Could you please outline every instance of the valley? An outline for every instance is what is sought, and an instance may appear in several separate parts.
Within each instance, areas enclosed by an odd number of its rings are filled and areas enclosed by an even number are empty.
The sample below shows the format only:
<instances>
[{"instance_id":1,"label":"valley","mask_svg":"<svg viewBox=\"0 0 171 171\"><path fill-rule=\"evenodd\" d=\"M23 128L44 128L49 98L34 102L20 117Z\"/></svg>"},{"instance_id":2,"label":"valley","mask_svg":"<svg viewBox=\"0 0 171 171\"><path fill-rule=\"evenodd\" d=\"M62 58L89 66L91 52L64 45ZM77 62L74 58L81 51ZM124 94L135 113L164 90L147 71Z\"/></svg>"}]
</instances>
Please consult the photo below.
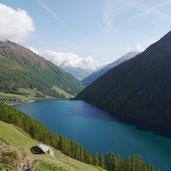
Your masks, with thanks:
<instances>
[{"instance_id":1,"label":"valley","mask_svg":"<svg viewBox=\"0 0 171 171\"><path fill-rule=\"evenodd\" d=\"M54 132L76 141L82 144L87 149L93 153L97 153L96 152L105 154L111 150L114 154L120 154L124 158L130 155L136 154L140 155L143 159L149 163L153 163L157 167L159 167L161 171L170 170L171 168L169 162L171 158L171 146L170 148L171 138L163 137L146 130L139 129L135 126L128 124L122 122L117 119L117 117L113 117L109 114L83 101L64 100L62 101L49 101L35 102L27 104L24 104L13 106L15 108L26 113L33 118L37 120Z\"/></svg>"},{"instance_id":2,"label":"valley","mask_svg":"<svg viewBox=\"0 0 171 171\"><path fill-rule=\"evenodd\" d=\"M27 1L19 0L15 1L3 0L0 4L0 123L0 171L133 171L171 171L171 46L171 12L170 8L171 0L144 1L128 0L109 0L67 1L43 0Z\"/></svg>"}]
</instances>

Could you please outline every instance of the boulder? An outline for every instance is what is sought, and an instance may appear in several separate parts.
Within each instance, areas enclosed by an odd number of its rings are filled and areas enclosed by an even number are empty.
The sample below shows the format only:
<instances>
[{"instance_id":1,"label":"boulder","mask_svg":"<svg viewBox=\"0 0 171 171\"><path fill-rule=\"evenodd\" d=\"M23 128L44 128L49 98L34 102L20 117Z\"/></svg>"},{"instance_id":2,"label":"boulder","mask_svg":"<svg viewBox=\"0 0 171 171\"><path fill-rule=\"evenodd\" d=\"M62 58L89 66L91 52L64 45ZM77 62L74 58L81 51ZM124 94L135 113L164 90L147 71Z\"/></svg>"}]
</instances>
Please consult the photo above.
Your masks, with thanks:
<instances>
[{"instance_id":1,"label":"boulder","mask_svg":"<svg viewBox=\"0 0 171 171\"><path fill-rule=\"evenodd\" d=\"M43 144L41 144L31 147L31 149L30 149L33 154L47 154L51 156L54 156L54 154L53 150L49 147Z\"/></svg>"}]
</instances>

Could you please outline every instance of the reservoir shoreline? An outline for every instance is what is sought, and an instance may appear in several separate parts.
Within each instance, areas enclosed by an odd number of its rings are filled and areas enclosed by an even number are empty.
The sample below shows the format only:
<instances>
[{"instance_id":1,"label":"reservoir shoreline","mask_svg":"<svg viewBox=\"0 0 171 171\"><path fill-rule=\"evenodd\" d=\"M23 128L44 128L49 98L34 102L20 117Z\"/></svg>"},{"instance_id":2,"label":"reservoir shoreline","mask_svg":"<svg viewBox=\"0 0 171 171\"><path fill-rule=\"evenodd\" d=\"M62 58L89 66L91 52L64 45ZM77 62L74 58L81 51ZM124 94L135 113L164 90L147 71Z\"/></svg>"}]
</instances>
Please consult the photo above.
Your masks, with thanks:
<instances>
[{"instance_id":1,"label":"reservoir shoreline","mask_svg":"<svg viewBox=\"0 0 171 171\"><path fill-rule=\"evenodd\" d=\"M170 166L171 156L171 139L167 137L161 136L151 131L147 131L141 127L141 125L136 126L129 123L125 123L116 117L112 117L112 115L83 101L77 100L50 100L46 101L40 101L24 104L17 105L11 106L16 109L24 112L41 123L42 124L55 133L62 135L83 145L87 149L93 153L97 153L95 152L106 154L106 152L112 151L116 154L120 153L123 158L129 155L136 154L140 155L147 163L152 163L156 166L160 167L161 171L171 170L171 164Z\"/></svg>"}]
</instances>

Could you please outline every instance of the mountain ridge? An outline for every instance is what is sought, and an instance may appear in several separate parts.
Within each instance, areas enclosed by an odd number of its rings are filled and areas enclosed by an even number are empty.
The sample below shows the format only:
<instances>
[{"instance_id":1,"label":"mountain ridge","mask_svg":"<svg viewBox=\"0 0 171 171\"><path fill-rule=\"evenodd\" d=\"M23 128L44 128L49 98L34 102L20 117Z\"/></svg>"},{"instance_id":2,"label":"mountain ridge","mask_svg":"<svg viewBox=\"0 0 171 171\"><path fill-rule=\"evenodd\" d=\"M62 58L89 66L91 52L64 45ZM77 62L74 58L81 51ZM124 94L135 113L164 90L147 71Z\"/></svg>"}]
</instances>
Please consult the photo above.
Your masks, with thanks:
<instances>
[{"instance_id":1,"label":"mountain ridge","mask_svg":"<svg viewBox=\"0 0 171 171\"><path fill-rule=\"evenodd\" d=\"M55 154L53 157L44 154L38 155L34 155L30 152L30 148L35 145L42 143L30 137L28 134L18 127L12 124L10 124L0 121L0 140L1 148L0 154L4 152L8 153L12 153L13 152L15 154L20 155L24 152L27 162L31 163L34 159L35 162L34 171L45 171L66 170L70 169L71 171L75 170L79 171L84 169L94 171L101 171L104 169L88 164L84 163L69 157L64 154L60 151L50 146L53 150ZM5 171L6 169L10 171L14 170L14 169L11 165L13 164L4 164L4 162L1 157L0 171L1 169ZM25 164L26 162L23 158L18 158L17 162L19 166L19 162ZM18 141L15 141L17 137Z\"/></svg>"},{"instance_id":2,"label":"mountain ridge","mask_svg":"<svg viewBox=\"0 0 171 171\"><path fill-rule=\"evenodd\" d=\"M6 105L0 103L0 146L1 144L0 157L1 161L0 165L0 169L2 168L6 170L6 168L13 167L13 171L20 163L24 164L28 164L32 166L36 166L34 171L63 170L68 170L72 171L81 170L90 171L101 170L101 171L105 169L109 171L113 171L113 168L117 168L118 171L125 171L130 170L134 171L141 170L145 171L148 170L159 171L159 169L154 167L153 165L144 161L140 156L135 155L127 156L124 160L119 153L115 155L111 152L107 153L104 159L103 154L93 154L88 151L81 145L73 141L71 141L66 138L53 133L37 121L33 119L29 116ZM53 151L54 157L44 154L35 155L31 154L30 149L34 146L40 144L40 142L50 147ZM16 157L11 159L11 156L15 155ZM22 147L22 151L18 149ZM35 163L32 161L36 159ZM28 155L22 155L26 153ZM15 163L17 158L17 164ZM8 163L6 162L8 158ZM114 161L118 161L117 163Z\"/></svg>"},{"instance_id":3,"label":"mountain ridge","mask_svg":"<svg viewBox=\"0 0 171 171\"><path fill-rule=\"evenodd\" d=\"M75 78L71 74L67 73L57 66L51 62L36 54L27 48L13 42L7 40L6 42L0 41L0 79L1 77L0 86L0 91L13 92L17 93L19 88L33 89L34 87L38 91L40 96L48 95L53 96L63 97L64 96L61 92L56 92L53 88L55 86L63 90L72 95L77 94L82 88L81 83Z\"/></svg>"},{"instance_id":4,"label":"mountain ridge","mask_svg":"<svg viewBox=\"0 0 171 171\"><path fill-rule=\"evenodd\" d=\"M157 42L148 47L145 51L133 58L125 62L124 62L110 70L104 75L97 80L88 87L81 92L77 97L78 99L82 99L99 107L109 112L115 116L136 120L157 125L166 128L164 129L171 128L171 106L169 105L171 100L171 31L162 38Z\"/></svg>"},{"instance_id":5,"label":"mountain ridge","mask_svg":"<svg viewBox=\"0 0 171 171\"><path fill-rule=\"evenodd\" d=\"M59 66L65 71L71 74L77 78L79 80L81 80L88 76L88 75L92 73L92 71L84 69L80 67L74 67L61 65Z\"/></svg>"},{"instance_id":6,"label":"mountain ridge","mask_svg":"<svg viewBox=\"0 0 171 171\"><path fill-rule=\"evenodd\" d=\"M81 81L83 85L87 87L88 86L96 80L103 75L108 71L114 67L122 63L123 62L132 58L139 54L141 52L131 51L133 52L129 52L119 58L115 61L111 63L96 71L91 74L85 78Z\"/></svg>"}]
</instances>

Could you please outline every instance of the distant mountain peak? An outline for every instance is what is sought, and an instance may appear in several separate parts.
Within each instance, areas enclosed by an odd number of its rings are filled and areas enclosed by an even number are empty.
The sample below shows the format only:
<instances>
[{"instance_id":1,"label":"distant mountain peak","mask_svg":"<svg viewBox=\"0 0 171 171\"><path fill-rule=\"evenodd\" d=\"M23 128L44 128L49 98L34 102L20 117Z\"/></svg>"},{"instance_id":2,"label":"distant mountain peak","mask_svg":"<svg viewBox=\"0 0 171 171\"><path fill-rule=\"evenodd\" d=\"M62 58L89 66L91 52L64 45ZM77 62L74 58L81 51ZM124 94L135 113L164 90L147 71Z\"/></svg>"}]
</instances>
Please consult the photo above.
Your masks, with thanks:
<instances>
[{"instance_id":1,"label":"distant mountain peak","mask_svg":"<svg viewBox=\"0 0 171 171\"><path fill-rule=\"evenodd\" d=\"M3 46L10 46L8 47L17 46L21 46L17 44L16 43L9 40L0 40L0 44L1 48Z\"/></svg>"},{"instance_id":2,"label":"distant mountain peak","mask_svg":"<svg viewBox=\"0 0 171 171\"><path fill-rule=\"evenodd\" d=\"M132 51L130 52L129 52L122 56L120 58L109 64L104 66L104 67L94 72L82 80L82 84L85 86L88 86L96 80L103 75L108 71L118 65L125 61L130 59L134 57L140 53L139 51Z\"/></svg>"},{"instance_id":3,"label":"distant mountain peak","mask_svg":"<svg viewBox=\"0 0 171 171\"><path fill-rule=\"evenodd\" d=\"M145 126L147 122L150 126L151 131L151 125L159 126L158 127L155 131L159 131L159 127L160 128L166 132L168 132L170 136L171 124L171 104L170 106L171 98L171 32L168 32L165 36L155 43L149 46L145 51L133 58L125 62L118 66L113 68L108 72L98 79L92 84L83 90L77 97L90 103L107 111L115 116L118 116L124 119L128 119L134 121L141 122Z\"/></svg>"},{"instance_id":4,"label":"distant mountain peak","mask_svg":"<svg viewBox=\"0 0 171 171\"><path fill-rule=\"evenodd\" d=\"M15 93L20 93L21 88L28 89L26 90L32 89L36 89L37 95L46 96L45 95L62 97L70 95L74 95L79 92L82 88L81 83L75 78L70 74L64 71L59 67L40 56L36 54L27 48L23 46L13 42L7 40L5 41L0 41L0 91L3 91Z\"/></svg>"},{"instance_id":5,"label":"distant mountain peak","mask_svg":"<svg viewBox=\"0 0 171 171\"><path fill-rule=\"evenodd\" d=\"M9 43L10 41L6 39L7 40L0 39L0 45L4 45L3 44L5 45Z\"/></svg>"},{"instance_id":6,"label":"distant mountain peak","mask_svg":"<svg viewBox=\"0 0 171 171\"><path fill-rule=\"evenodd\" d=\"M160 39L162 41L171 41L171 32L170 30L167 34Z\"/></svg>"},{"instance_id":7,"label":"distant mountain peak","mask_svg":"<svg viewBox=\"0 0 171 171\"><path fill-rule=\"evenodd\" d=\"M136 50L138 51L131 51L125 54L125 55L132 54L138 54L142 52L140 51Z\"/></svg>"}]
</instances>

